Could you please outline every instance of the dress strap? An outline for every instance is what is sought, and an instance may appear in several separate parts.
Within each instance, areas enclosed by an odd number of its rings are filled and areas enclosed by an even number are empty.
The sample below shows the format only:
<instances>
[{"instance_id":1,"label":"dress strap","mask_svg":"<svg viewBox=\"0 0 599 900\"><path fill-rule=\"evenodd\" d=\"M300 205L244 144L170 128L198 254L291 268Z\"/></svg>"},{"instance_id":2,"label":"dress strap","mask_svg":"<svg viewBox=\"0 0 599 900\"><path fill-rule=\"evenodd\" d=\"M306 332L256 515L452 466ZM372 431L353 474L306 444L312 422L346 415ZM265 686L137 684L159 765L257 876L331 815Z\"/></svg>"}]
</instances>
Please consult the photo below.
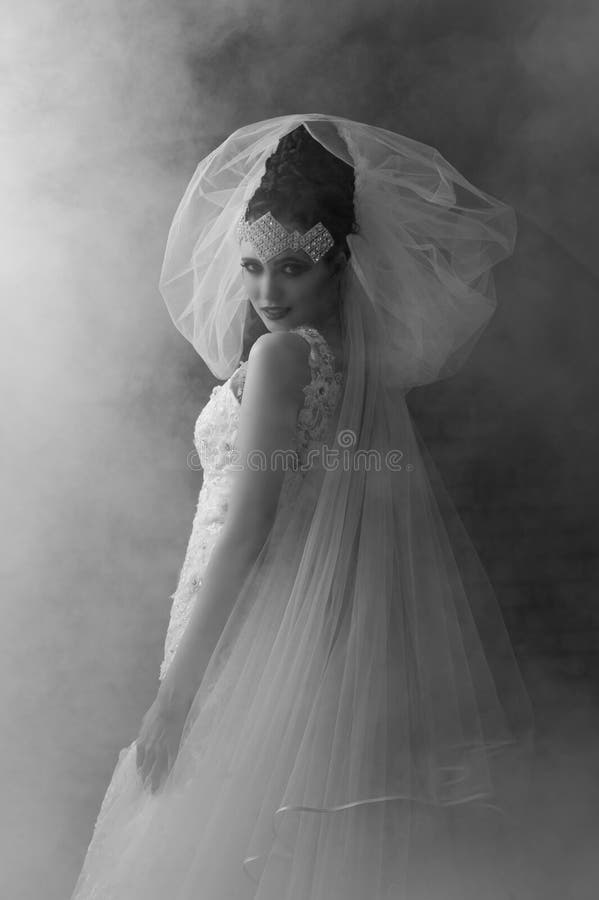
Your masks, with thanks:
<instances>
[{"instance_id":1,"label":"dress strap","mask_svg":"<svg viewBox=\"0 0 599 900\"><path fill-rule=\"evenodd\" d=\"M241 403L247 371L247 361L245 361L240 363L238 367L231 377L230 380L230 387L239 403Z\"/></svg>"},{"instance_id":2,"label":"dress strap","mask_svg":"<svg viewBox=\"0 0 599 900\"><path fill-rule=\"evenodd\" d=\"M323 336L314 326L302 325L290 328L290 331L300 334L309 344L311 349L309 360L310 366L312 371L316 370L320 372L324 370L328 374L335 374L334 356L327 342Z\"/></svg>"},{"instance_id":3,"label":"dress strap","mask_svg":"<svg viewBox=\"0 0 599 900\"><path fill-rule=\"evenodd\" d=\"M311 373L311 383L304 387L304 406L298 414L297 426L298 452L302 461L307 448L317 445L326 439L330 421L335 413L342 388L343 373L335 371L335 357L323 335L314 326L302 325L289 330L300 334L310 346L309 362Z\"/></svg>"}]
</instances>

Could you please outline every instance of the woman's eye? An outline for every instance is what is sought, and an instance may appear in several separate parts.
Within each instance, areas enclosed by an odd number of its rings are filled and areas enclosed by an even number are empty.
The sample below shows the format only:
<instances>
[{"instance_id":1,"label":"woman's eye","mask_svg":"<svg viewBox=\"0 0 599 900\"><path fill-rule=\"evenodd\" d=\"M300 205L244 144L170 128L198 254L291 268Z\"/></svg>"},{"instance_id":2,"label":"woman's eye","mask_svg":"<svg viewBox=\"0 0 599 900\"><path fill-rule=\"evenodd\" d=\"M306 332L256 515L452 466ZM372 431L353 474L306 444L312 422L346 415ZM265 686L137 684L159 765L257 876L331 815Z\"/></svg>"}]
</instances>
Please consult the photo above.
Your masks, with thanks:
<instances>
[{"instance_id":1,"label":"woman's eye","mask_svg":"<svg viewBox=\"0 0 599 900\"><path fill-rule=\"evenodd\" d=\"M254 270L256 269L256 265L252 263L241 263L241 267L244 268L252 274L257 274L259 273Z\"/></svg>"},{"instance_id":2,"label":"woman's eye","mask_svg":"<svg viewBox=\"0 0 599 900\"><path fill-rule=\"evenodd\" d=\"M282 267L281 271L288 275L294 276L299 275L304 271L302 266L290 263ZM241 263L241 267L246 269L249 272L256 275L262 273L262 267L258 266L255 263L245 262Z\"/></svg>"}]
</instances>

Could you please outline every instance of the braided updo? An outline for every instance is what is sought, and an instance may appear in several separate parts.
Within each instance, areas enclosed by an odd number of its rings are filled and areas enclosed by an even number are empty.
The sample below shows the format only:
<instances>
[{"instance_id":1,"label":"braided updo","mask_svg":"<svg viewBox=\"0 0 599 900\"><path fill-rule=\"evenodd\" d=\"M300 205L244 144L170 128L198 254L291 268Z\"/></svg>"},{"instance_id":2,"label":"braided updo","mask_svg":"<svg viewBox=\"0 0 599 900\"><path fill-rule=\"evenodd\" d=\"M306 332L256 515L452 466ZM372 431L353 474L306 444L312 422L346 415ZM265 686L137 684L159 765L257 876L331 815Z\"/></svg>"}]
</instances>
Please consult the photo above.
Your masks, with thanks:
<instances>
[{"instance_id":1,"label":"braided updo","mask_svg":"<svg viewBox=\"0 0 599 900\"><path fill-rule=\"evenodd\" d=\"M265 173L258 188L249 202L245 216L247 221L253 222L269 211L278 221L295 221L305 231L320 221L328 230L336 242L322 258L330 261L340 247L349 259L350 252L346 239L346 235L359 231L354 216L354 193L355 183L353 167L331 153L313 137L302 124L282 137L275 151L266 161Z\"/></svg>"}]
</instances>

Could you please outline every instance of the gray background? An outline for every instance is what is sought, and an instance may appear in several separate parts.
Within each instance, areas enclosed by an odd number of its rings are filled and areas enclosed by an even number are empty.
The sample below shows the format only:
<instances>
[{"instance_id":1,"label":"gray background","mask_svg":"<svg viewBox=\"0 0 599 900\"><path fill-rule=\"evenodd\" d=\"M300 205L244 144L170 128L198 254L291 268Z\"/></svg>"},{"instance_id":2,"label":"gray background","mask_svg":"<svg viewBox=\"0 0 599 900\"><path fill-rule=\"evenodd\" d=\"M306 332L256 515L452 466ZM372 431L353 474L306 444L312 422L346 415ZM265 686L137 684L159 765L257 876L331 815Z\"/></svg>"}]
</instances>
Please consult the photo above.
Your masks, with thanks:
<instances>
[{"instance_id":1,"label":"gray background","mask_svg":"<svg viewBox=\"0 0 599 900\"><path fill-rule=\"evenodd\" d=\"M597 678L598 674L596 413L598 296L597 121L599 11L591 0L474 0L301 3L146 0L29 0L3 13L2 114L2 340L4 541L0 696L3 713L0 896L16 900L57 900L70 896L118 751L133 740L155 693L170 603L191 525L202 474L186 465L194 422L215 380L171 323L156 286L171 216L198 160L235 129L247 123L293 112L326 112L386 127L434 146L472 182L516 207L520 230L516 254L496 270L500 308L465 368L451 380L410 392L409 405L496 587L538 716L537 757L531 825L534 840L523 862L533 898L587 900L597 882Z\"/></svg>"}]
</instances>

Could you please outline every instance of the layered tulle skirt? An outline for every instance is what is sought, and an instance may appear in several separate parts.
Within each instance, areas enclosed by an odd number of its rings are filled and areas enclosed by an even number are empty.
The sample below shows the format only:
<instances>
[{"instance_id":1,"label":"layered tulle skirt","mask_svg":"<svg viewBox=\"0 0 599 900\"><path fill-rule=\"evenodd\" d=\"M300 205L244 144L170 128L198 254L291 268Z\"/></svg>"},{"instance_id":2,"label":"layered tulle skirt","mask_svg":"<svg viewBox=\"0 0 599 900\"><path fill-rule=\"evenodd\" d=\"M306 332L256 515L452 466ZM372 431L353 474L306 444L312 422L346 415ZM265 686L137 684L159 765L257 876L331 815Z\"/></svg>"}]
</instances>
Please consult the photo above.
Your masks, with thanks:
<instances>
[{"instance_id":1,"label":"layered tulle skirt","mask_svg":"<svg viewBox=\"0 0 599 900\"><path fill-rule=\"evenodd\" d=\"M334 900L507 900L521 896L510 882L514 851L519 845L518 803L526 791L530 745L529 706L495 598L456 515L443 502L442 487L435 501L423 466L405 474L396 503L379 502L377 478L367 479L371 505L383 518L364 522L369 505L362 496L359 511L346 496L346 520L327 501L327 479L304 480L279 513L271 535L235 605L187 717L178 756L157 793L144 786L136 767L136 743L121 750L72 900ZM347 525L352 522L354 541L348 541ZM385 557L375 552L377 542L385 547Z\"/></svg>"}]
</instances>

